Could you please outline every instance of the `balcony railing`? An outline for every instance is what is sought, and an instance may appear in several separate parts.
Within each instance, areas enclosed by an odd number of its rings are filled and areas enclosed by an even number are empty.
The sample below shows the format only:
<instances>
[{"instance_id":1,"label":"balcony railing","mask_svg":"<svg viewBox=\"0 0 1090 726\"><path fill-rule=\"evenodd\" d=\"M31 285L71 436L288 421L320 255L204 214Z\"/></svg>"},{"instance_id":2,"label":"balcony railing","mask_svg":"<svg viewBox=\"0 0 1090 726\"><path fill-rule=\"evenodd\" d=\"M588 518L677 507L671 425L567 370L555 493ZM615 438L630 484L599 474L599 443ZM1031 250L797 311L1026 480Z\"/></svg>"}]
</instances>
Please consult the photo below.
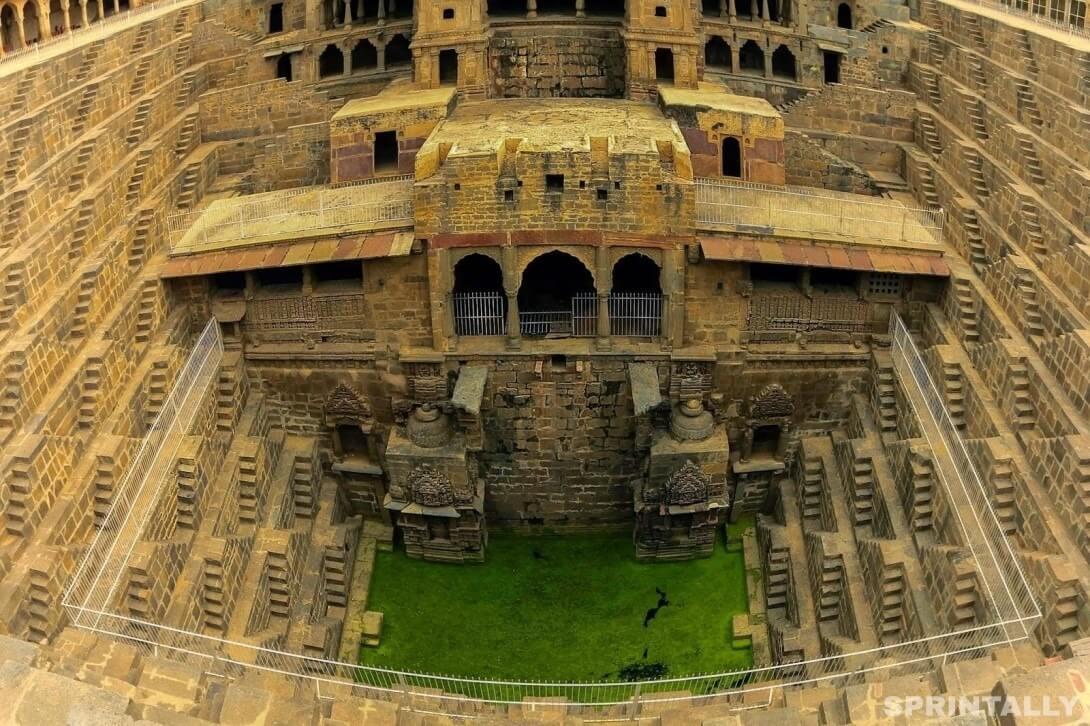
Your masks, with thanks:
<instances>
[{"instance_id":1,"label":"balcony railing","mask_svg":"<svg viewBox=\"0 0 1090 726\"><path fill-rule=\"evenodd\" d=\"M826 237L921 244L937 244L941 238L943 223L943 210L909 208L895 202L851 194L841 194L803 187L783 187L699 178L696 183L696 226L701 229L727 228L748 233L793 236Z\"/></svg>"},{"instance_id":2,"label":"balcony railing","mask_svg":"<svg viewBox=\"0 0 1090 726\"><path fill-rule=\"evenodd\" d=\"M521 311L519 315L520 334L530 337L592 337L598 334L598 298L593 292L574 296L569 310ZM661 334L662 326L663 296L658 293L613 293L608 297L609 333L618 336L654 338ZM497 336L507 334L505 294L498 292L473 292L452 294L455 334L461 336Z\"/></svg>"},{"instance_id":3,"label":"balcony railing","mask_svg":"<svg viewBox=\"0 0 1090 726\"><path fill-rule=\"evenodd\" d=\"M167 222L174 254L198 252L261 240L291 238L330 232L376 230L399 228L413 225L413 179L409 175L380 181L334 187L310 187L218 200L204 209L172 215Z\"/></svg>"},{"instance_id":4,"label":"balcony railing","mask_svg":"<svg viewBox=\"0 0 1090 726\"><path fill-rule=\"evenodd\" d=\"M1085 38L1090 38L1090 30L1086 23L1087 3L1081 0L1010 0L966 0L974 4L1004 12L1019 15L1058 31L1066 32Z\"/></svg>"}]
</instances>

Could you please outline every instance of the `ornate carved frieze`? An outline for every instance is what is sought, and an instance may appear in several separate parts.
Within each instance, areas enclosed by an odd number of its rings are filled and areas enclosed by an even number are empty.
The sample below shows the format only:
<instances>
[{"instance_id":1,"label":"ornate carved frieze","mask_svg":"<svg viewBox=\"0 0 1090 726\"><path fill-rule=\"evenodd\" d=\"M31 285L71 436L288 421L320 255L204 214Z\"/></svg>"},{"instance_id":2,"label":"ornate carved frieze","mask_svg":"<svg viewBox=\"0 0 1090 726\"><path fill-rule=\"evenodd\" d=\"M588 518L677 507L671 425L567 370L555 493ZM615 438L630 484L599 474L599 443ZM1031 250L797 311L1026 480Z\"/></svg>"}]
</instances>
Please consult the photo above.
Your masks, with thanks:
<instances>
[{"instance_id":1,"label":"ornate carved frieze","mask_svg":"<svg viewBox=\"0 0 1090 726\"><path fill-rule=\"evenodd\" d=\"M326 400L324 408L327 422L348 421L363 424L370 424L373 420L373 413L370 406L361 394L353 388L345 384L340 384L335 387Z\"/></svg>"},{"instance_id":2,"label":"ornate carved frieze","mask_svg":"<svg viewBox=\"0 0 1090 726\"><path fill-rule=\"evenodd\" d=\"M685 400L695 398L700 399L711 387L712 381L713 363L709 361L684 361L675 363L671 380L671 389L672 396L680 400Z\"/></svg>"},{"instance_id":3,"label":"ornate carved frieze","mask_svg":"<svg viewBox=\"0 0 1090 726\"><path fill-rule=\"evenodd\" d=\"M751 405L750 418L756 420L765 420L787 418L793 415L795 406L792 398L780 384L773 383L766 386L757 397L753 399Z\"/></svg>"},{"instance_id":4,"label":"ornate carved frieze","mask_svg":"<svg viewBox=\"0 0 1090 726\"><path fill-rule=\"evenodd\" d=\"M428 464L422 464L410 472L408 479L408 487L412 501L423 506L434 507L452 506L454 502L454 488L449 478Z\"/></svg>"},{"instance_id":5,"label":"ornate carved frieze","mask_svg":"<svg viewBox=\"0 0 1090 726\"><path fill-rule=\"evenodd\" d=\"M708 500L710 484L710 477L702 471L700 467L690 459L667 479L664 489L665 502L670 505L687 506L703 503Z\"/></svg>"}]
</instances>

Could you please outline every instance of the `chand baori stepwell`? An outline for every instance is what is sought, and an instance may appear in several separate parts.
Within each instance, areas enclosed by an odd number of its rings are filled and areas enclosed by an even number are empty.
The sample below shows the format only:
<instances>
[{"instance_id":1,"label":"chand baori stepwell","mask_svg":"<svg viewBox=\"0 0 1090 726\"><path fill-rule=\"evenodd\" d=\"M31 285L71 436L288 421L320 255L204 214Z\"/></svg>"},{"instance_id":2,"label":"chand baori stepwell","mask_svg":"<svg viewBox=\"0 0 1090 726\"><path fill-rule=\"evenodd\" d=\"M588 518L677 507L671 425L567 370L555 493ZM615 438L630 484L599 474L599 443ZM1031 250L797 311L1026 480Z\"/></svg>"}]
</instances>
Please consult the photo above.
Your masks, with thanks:
<instances>
[{"instance_id":1,"label":"chand baori stepwell","mask_svg":"<svg viewBox=\"0 0 1090 726\"><path fill-rule=\"evenodd\" d=\"M0 0L0 517L0 721L15 723L445 723L631 721L649 724L893 722L883 698L973 696L1072 699L1055 723L1087 722L1090 712L1090 43L1084 0L417 0ZM447 680L357 666L361 645L382 641L381 616L366 609L376 553L393 549L462 573L489 560L489 533L631 531L630 555L653 566L708 555L727 522L753 521L743 536L749 609L725 635L752 643L753 669L734 675L659 683L536 686ZM1049 715L958 713L949 723L1036 723Z\"/></svg>"}]
</instances>

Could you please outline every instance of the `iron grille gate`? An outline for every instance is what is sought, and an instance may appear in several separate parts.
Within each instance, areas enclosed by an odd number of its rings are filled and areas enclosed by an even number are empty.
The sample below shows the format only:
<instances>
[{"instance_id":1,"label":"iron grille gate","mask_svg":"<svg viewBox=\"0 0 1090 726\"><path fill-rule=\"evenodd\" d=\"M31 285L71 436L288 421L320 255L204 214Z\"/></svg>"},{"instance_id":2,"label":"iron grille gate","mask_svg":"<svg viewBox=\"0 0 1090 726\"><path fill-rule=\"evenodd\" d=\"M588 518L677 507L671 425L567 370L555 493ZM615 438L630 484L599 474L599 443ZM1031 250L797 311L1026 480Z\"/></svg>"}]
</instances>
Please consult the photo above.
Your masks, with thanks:
<instances>
[{"instance_id":1,"label":"iron grille gate","mask_svg":"<svg viewBox=\"0 0 1090 726\"><path fill-rule=\"evenodd\" d=\"M663 295L656 293L612 293L609 298L610 333L614 335L634 337L659 337L661 330Z\"/></svg>"},{"instance_id":2,"label":"iron grille gate","mask_svg":"<svg viewBox=\"0 0 1090 726\"><path fill-rule=\"evenodd\" d=\"M501 292L471 292L453 294L453 304L456 336L497 336L506 334L506 321L505 298Z\"/></svg>"},{"instance_id":3,"label":"iron grille gate","mask_svg":"<svg viewBox=\"0 0 1090 726\"><path fill-rule=\"evenodd\" d=\"M573 296L568 310L541 311L520 312L520 333L525 336L538 337L551 336L592 337L597 334L598 300L595 293L580 293Z\"/></svg>"}]
</instances>

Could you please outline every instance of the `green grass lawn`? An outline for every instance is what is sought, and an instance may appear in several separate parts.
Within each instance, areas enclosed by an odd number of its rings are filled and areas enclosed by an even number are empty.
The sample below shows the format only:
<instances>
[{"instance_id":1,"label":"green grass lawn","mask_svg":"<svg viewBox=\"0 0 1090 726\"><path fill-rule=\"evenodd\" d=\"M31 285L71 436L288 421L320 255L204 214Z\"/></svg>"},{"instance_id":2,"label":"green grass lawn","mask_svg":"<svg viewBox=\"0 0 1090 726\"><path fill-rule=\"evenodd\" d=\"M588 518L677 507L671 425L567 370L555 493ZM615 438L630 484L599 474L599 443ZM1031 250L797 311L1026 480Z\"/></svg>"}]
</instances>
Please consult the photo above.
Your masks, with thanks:
<instances>
[{"instance_id":1,"label":"green grass lawn","mask_svg":"<svg viewBox=\"0 0 1090 726\"><path fill-rule=\"evenodd\" d=\"M452 675L512 679L557 680L631 680L641 677L665 677L748 668L752 663L751 650L730 647L731 616L747 610L743 555L739 537L744 523L731 526L729 548L720 539L711 558L677 563L638 563L628 535L526 536L501 532L490 536L484 565L450 565L411 560L401 551L377 554L368 609L385 613L380 648L362 648L361 663ZM645 620L660 601L660 590L668 602L645 624Z\"/></svg>"}]
</instances>

